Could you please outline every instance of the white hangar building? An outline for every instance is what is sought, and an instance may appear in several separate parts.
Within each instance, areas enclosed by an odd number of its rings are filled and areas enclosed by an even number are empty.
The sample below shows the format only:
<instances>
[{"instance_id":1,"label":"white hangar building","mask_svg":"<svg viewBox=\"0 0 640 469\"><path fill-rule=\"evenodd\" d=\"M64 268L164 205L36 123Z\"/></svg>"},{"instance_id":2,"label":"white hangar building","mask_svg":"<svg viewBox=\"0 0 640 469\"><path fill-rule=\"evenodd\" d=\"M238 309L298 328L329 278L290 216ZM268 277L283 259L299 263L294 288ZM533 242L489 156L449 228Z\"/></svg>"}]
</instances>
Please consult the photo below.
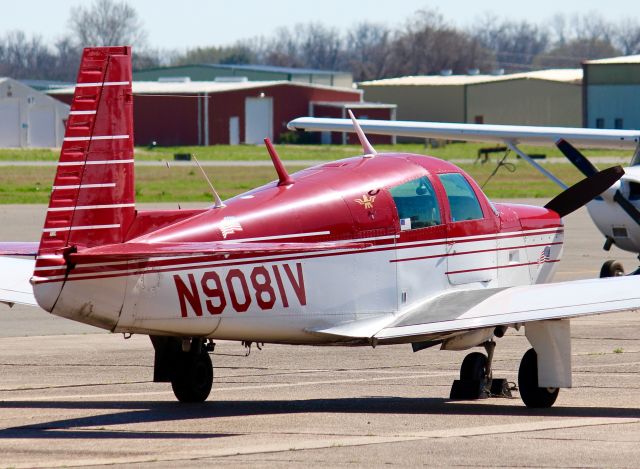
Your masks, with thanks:
<instances>
[{"instance_id":1,"label":"white hangar building","mask_svg":"<svg viewBox=\"0 0 640 469\"><path fill-rule=\"evenodd\" d=\"M61 147L64 135L66 119L69 113L69 106L41 92L27 86L13 79L0 77L0 147Z\"/></svg>"}]
</instances>

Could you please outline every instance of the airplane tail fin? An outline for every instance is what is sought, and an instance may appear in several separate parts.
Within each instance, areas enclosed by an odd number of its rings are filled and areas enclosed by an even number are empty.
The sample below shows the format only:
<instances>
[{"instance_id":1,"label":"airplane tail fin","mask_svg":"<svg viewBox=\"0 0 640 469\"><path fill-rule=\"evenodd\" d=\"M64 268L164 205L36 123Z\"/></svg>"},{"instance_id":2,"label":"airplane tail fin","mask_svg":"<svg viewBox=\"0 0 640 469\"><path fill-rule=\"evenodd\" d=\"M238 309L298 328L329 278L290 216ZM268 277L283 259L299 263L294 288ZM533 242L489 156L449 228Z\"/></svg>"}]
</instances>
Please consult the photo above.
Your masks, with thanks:
<instances>
[{"instance_id":1,"label":"airplane tail fin","mask_svg":"<svg viewBox=\"0 0 640 469\"><path fill-rule=\"evenodd\" d=\"M133 110L131 47L95 47L84 49L70 112L35 265L34 282L51 281L62 276L60 283L64 280L65 252L76 248L97 246L122 242L135 216L135 201L133 153Z\"/></svg>"}]
</instances>

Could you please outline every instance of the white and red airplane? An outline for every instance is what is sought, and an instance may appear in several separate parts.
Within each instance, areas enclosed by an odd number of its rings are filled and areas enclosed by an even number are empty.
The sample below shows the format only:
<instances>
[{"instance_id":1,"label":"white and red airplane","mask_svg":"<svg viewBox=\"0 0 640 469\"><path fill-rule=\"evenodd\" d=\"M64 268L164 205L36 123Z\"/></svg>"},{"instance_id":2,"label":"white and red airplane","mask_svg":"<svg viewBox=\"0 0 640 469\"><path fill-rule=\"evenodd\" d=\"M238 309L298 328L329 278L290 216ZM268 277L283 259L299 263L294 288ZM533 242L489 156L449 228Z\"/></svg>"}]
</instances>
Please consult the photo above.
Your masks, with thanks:
<instances>
[{"instance_id":1,"label":"white and red airplane","mask_svg":"<svg viewBox=\"0 0 640 469\"><path fill-rule=\"evenodd\" d=\"M560 259L564 235L561 217L587 202L622 176L621 168L610 168L565 191L545 207L491 203L470 176L452 164L433 158L410 154L378 154L359 131L365 154L288 174L270 143L266 142L279 179L204 210L139 211L135 208L131 71L131 51L129 47L85 48L41 240L37 243L0 244L0 302L36 304L50 313L115 332L147 334L155 348L154 381L171 383L177 399L184 402L205 401L212 387L213 371L209 353L215 339L290 344L364 346L411 343L415 351L439 344L443 350L462 350L484 345L487 355L475 351L466 357L451 393L452 398L477 398L504 391L504 380L492 379L491 364L495 342L509 328L523 328L532 347L523 357L519 371L519 391L527 407L549 407L555 402L559 388L571 386L570 318L640 307L636 277L625 277L546 284Z\"/></svg>"}]
</instances>

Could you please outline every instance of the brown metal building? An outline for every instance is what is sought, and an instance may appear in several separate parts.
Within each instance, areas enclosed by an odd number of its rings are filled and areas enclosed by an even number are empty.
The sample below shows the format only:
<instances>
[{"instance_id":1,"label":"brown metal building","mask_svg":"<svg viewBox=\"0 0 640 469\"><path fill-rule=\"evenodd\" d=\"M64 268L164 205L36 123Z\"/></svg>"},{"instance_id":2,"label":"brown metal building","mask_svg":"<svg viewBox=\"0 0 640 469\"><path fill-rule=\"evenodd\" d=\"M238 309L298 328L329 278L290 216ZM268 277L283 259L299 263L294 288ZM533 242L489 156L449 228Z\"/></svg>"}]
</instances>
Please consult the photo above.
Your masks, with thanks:
<instances>
[{"instance_id":1,"label":"brown metal building","mask_svg":"<svg viewBox=\"0 0 640 469\"><path fill-rule=\"evenodd\" d=\"M228 144L260 144L266 136L277 142L287 130L286 124L295 117L308 116L314 102L346 102L362 104L362 91L358 90L284 81L256 82L133 82L134 104L134 123L136 144L145 145L155 142L159 145L169 146ZM72 100L73 88L49 91L50 95L68 103ZM389 115L380 117L389 119Z\"/></svg>"}]
</instances>

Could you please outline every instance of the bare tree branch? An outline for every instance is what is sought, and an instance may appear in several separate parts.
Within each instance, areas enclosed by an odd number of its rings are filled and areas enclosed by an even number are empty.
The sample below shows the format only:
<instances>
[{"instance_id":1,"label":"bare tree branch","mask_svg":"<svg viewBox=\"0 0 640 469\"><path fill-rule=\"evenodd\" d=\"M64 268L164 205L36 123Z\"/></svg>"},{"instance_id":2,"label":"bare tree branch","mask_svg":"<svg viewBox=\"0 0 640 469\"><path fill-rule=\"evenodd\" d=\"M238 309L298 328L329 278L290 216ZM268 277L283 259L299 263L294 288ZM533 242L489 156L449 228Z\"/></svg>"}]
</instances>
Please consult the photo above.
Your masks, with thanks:
<instances>
[{"instance_id":1,"label":"bare tree branch","mask_svg":"<svg viewBox=\"0 0 640 469\"><path fill-rule=\"evenodd\" d=\"M133 45L142 50L146 44L146 33L135 9L125 1L118 2L114 0L95 0L92 5L72 8L69 25L75 39L80 46L100 46Z\"/></svg>"}]
</instances>

